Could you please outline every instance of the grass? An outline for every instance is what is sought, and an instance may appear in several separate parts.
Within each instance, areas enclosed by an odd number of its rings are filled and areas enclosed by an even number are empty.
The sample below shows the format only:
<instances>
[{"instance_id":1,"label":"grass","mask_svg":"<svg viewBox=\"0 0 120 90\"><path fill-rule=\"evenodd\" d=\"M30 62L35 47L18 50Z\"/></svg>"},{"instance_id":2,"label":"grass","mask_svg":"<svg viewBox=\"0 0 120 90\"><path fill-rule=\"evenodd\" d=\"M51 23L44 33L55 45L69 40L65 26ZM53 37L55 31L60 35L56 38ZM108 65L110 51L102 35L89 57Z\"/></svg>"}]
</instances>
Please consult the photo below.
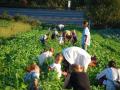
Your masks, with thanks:
<instances>
[{"instance_id":1,"label":"grass","mask_svg":"<svg viewBox=\"0 0 120 90\"><path fill-rule=\"evenodd\" d=\"M24 32L31 30L31 26L28 24L20 22L8 21L4 20L0 20L0 37L4 37L5 38L13 36L19 33Z\"/></svg>"},{"instance_id":2,"label":"grass","mask_svg":"<svg viewBox=\"0 0 120 90\"><path fill-rule=\"evenodd\" d=\"M47 46L43 46L39 41L39 37L43 34L46 34L48 31L45 29L41 29L41 27L37 27L39 28L34 28L34 29L28 32L22 33L18 35L14 38L1 40L0 47L0 90L26 90L26 85L23 81L23 78L25 74L24 68L28 65L34 62L38 63L38 62L37 58L40 52L44 50L44 48L53 47L54 47L55 51L55 53L54 55L58 52L61 52L63 48L71 46L73 46L69 43L64 44L66 45L59 45L57 40L53 40L53 41L49 39L47 42ZM91 85L91 90L103 90L103 87L99 86L97 86L95 79L96 74L105 68L109 60L114 59L117 63L118 67L120 67L120 33L119 29L117 30L91 30L91 39L92 45L89 47L88 52L92 55L96 55L98 59L99 64L97 67L93 68L89 68L87 73L88 73L90 79ZM43 89L44 90L62 90L63 80L57 80L54 78L55 74L55 73L47 71L47 66L54 60L54 56L52 59L50 59L50 62L46 62L46 63L42 68L42 70L40 76L40 84L39 84ZM78 42L75 44L80 47L81 47L81 43L80 45L81 40L82 30L78 28L77 31L78 38ZM73 29L73 27L70 28Z\"/></svg>"}]
</instances>

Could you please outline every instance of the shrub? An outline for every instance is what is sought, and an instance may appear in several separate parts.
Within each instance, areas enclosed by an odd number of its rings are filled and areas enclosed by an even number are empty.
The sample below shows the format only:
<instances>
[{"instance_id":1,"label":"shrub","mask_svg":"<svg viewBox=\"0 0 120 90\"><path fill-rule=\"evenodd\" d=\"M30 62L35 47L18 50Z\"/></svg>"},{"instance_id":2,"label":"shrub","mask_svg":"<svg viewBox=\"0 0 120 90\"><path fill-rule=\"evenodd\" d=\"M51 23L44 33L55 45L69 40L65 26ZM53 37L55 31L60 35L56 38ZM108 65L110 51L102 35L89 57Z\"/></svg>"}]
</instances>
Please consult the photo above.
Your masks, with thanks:
<instances>
[{"instance_id":1,"label":"shrub","mask_svg":"<svg viewBox=\"0 0 120 90\"><path fill-rule=\"evenodd\" d=\"M14 17L15 21L19 21L26 22L28 21L29 17L25 15L16 14Z\"/></svg>"},{"instance_id":2,"label":"shrub","mask_svg":"<svg viewBox=\"0 0 120 90\"><path fill-rule=\"evenodd\" d=\"M8 15L8 13L5 9L0 16L0 19L12 20L12 16Z\"/></svg>"},{"instance_id":3,"label":"shrub","mask_svg":"<svg viewBox=\"0 0 120 90\"><path fill-rule=\"evenodd\" d=\"M33 19L29 19L27 22L33 26L37 26L42 24L41 23L39 20Z\"/></svg>"},{"instance_id":4,"label":"shrub","mask_svg":"<svg viewBox=\"0 0 120 90\"><path fill-rule=\"evenodd\" d=\"M87 14L93 22L93 25L99 27L120 27L119 24L120 26L120 8L119 4L120 6L120 1L118 0L96 0L92 1L92 0L90 2L86 2L88 3L88 7L89 13Z\"/></svg>"}]
</instances>

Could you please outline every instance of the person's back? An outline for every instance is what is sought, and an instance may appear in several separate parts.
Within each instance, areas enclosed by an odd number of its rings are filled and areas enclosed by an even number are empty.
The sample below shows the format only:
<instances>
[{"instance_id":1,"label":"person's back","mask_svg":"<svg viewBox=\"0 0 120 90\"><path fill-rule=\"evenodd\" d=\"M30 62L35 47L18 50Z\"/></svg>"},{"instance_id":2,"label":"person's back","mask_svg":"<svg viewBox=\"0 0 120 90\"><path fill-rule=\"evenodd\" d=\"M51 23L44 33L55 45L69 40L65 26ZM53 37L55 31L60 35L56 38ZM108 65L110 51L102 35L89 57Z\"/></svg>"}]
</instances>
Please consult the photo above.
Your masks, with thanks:
<instances>
[{"instance_id":1,"label":"person's back","mask_svg":"<svg viewBox=\"0 0 120 90\"><path fill-rule=\"evenodd\" d=\"M84 50L78 47L72 46L74 47L69 47L63 50L63 55L68 62L72 65L73 64L79 64L83 66L84 66L85 70L86 71L90 62L91 62L91 56Z\"/></svg>"},{"instance_id":2,"label":"person's back","mask_svg":"<svg viewBox=\"0 0 120 90\"><path fill-rule=\"evenodd\" d=\"M116 90L115 86L113 82L114 81L116 81L118 77L117 68L116 67L116 63L113 61L109 61L108 64L108 68L104 69L103 71L98 74L97 75L96 79L98 79L98 80L104 76L106 77L106 80L103 81L103 85L107 86L106 87L106 90Z\"/></svg>"},{"instance_id":3,"label":"person's back","mask_svg":"<svg viewBox=\"0 0 120 90\"><path fill-rule=\"evenodd\" d=\"M71 75L70 79L71 83L71 85L72 85L74 90L90 90L90 86L88 77L86 73L84 72L72 72Z\"/></svg>"},{"instance_id":4,"label":"person's back","mask_svg":"<svg viewBox=\"0 0 120 90\"><path fill-rule=\"evenodd\" d=\"M28 90L39 90L39 82L40 68L37 66L39 65L33 64L29 66L26 70L27 72L24 78L24 82L28 83L28 88L27 86Z\"/></svg>"},{"instance_id":5,"label":"person's back","mask_svg":"<svg viewBox=\"0 0 120 90\"><path fill-rule=\"evenodd\" d=\"M73 87L73 90L90 90L90 83L87 73L83 72L83 67L79 65L75 64L72 65L72 70L73 70L70 76L70 78L68 84L66 86L68 89L72 87Z\"/></svg>"},{"instance_id":6,"label":"person's back","mask_svg":"<svg viewBox=\"0 0 120 90\"><path fill-rule=\"evenodd\" d=\"M42 65L48 57L52 57L54 50L55 49L51 48L49 49L51 50L44 52L38 56L39 64L40 65Z\"/></svg>"}]
</instances>

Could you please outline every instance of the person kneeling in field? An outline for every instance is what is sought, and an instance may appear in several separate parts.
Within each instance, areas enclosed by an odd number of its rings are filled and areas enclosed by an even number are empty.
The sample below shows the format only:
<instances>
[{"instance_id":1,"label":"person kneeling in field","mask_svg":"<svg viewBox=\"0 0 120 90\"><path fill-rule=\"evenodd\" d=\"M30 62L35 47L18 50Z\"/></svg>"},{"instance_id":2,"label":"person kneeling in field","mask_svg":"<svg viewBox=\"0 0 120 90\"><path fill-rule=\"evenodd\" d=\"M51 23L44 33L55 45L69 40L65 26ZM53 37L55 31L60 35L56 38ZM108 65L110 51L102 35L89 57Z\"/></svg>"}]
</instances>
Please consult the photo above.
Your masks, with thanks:
<instances>
[{"instance_id":1,"label":"person kneeling in field","mask_svg":"<svg viewBox=\"0 0 120 90\"><path fill-rule=\"evenodd\" d=\"M57 30L54 30L54 31L51 36L51 39L56 39L56 36L57 38L59 34Z\"/></svg>"},{"instance_id":2,"label":"person kneeling in field","mask_svg":"<svg viewBox=\"0 0 120 90\"><path fill-rule=\"evenodd\" d=\"M52 48L51 47L48 51L44 52L38 56L39 65L42 66L46 59L47 61L47 58L52 57L54 52L54 49Z\"/></svg>"},{"instance_id":3,"label":"person kneeling in field","mask_svg":"<svg viewBox=\"0 0 120 90\"><path fill-rule=\"evenodd\" d=\"M73 30L72 33L72 44L74 45L77 41L77 35L75 30Z\"/></svg>"},{"instance_id":4,"label":"person kneeling in field","mask_svg":"<svg viewBox=\"0 0 120 90\"><path fill-rule=\"evenodd\" d=\"M73 87L73 90L90 90L90 83L87 73L83 72L83 67L79 65L75 64L73 64L72 67L72 74L71 72L70 77L67 85L66 88L69 89Z\"/></svg>"},{"instance_id":5,"label":"person kneeling in field","mask_svg":"<svg viewBox=\"0 0 120 90\"><path fill-rule=\"evenodd\" d=\"M29 85L27 89L28 90L40 90L39 87L39 82L40 70L39 66L35 64L31 64L33 65L28 66L26 70L27 72L24 78L24 82L28 83Z\"/></svg>"},{"instance_id":6,"label":"person kneeling in field","mask_svg":"<svg viewBox=\"0 0 120 90\"><path fill-rule=\"evenodd\" d=\"M48 38L47 34L40 37L40 41L42 44L46 44L45 43Z\"/></svg>"},{"instance_id":7,"label":"person kneeling in field","mask_svg":"<svg viewBox=\"0 0 120 90\"><path fill-rule=\"evenodd\" d=\"M54 63L50 65L49 70L55 70L58 74L58 78L59 80L63 73L64 77L65 76L68 74L66 72L62 72L61 67L61 63L63 59L63 57L61 53L58 53L55 58L55 62Z\"/></svg>"},{"instance_id":8,"label":"person kneeling in field","mask_svg":"<svg viewBox=\"0 0 120 90\"><path fill-rule=\"evenodd\" d=\"M108 67L106 68L98 74L97 74L96 78L99 82L101 84L105 85L106 89L104 90L120 90L120 69L117 68L116 65L115 61L112 60L108 62ZM117 88L116 86L116 82L118 82ZM101 81L102 79L102 83ZM119 88L118 86L119 84Z\"/></svg>"}]
</instances>

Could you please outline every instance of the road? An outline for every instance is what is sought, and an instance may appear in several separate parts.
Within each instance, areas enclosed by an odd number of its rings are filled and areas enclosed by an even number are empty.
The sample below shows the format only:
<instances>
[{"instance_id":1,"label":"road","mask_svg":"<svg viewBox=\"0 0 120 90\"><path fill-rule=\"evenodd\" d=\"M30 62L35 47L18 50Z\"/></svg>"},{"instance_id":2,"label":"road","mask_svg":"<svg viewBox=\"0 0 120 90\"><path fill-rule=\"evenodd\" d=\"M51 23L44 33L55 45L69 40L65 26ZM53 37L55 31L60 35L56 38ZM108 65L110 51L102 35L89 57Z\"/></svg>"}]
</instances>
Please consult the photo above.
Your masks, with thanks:
<instances>
[{"instance_id":1,"label":"road","mask_svg":"<svg viewBox=\"0 0 120 90\"><path fill-rule=\"evenodd\" d=\"M60 23L65 24L76 24L81 26L82 24L83 19L84 21L84 12L82 11L64 10L55 10L39 9L34 9L18 8L4 8L0 7L0 13L1 15L4 10L5 10L7 11L9 15L16 15L14 14L26 15L30 16L36 19L38 19L45 23L60 24Z\"/></svg>"}]
</instances>

